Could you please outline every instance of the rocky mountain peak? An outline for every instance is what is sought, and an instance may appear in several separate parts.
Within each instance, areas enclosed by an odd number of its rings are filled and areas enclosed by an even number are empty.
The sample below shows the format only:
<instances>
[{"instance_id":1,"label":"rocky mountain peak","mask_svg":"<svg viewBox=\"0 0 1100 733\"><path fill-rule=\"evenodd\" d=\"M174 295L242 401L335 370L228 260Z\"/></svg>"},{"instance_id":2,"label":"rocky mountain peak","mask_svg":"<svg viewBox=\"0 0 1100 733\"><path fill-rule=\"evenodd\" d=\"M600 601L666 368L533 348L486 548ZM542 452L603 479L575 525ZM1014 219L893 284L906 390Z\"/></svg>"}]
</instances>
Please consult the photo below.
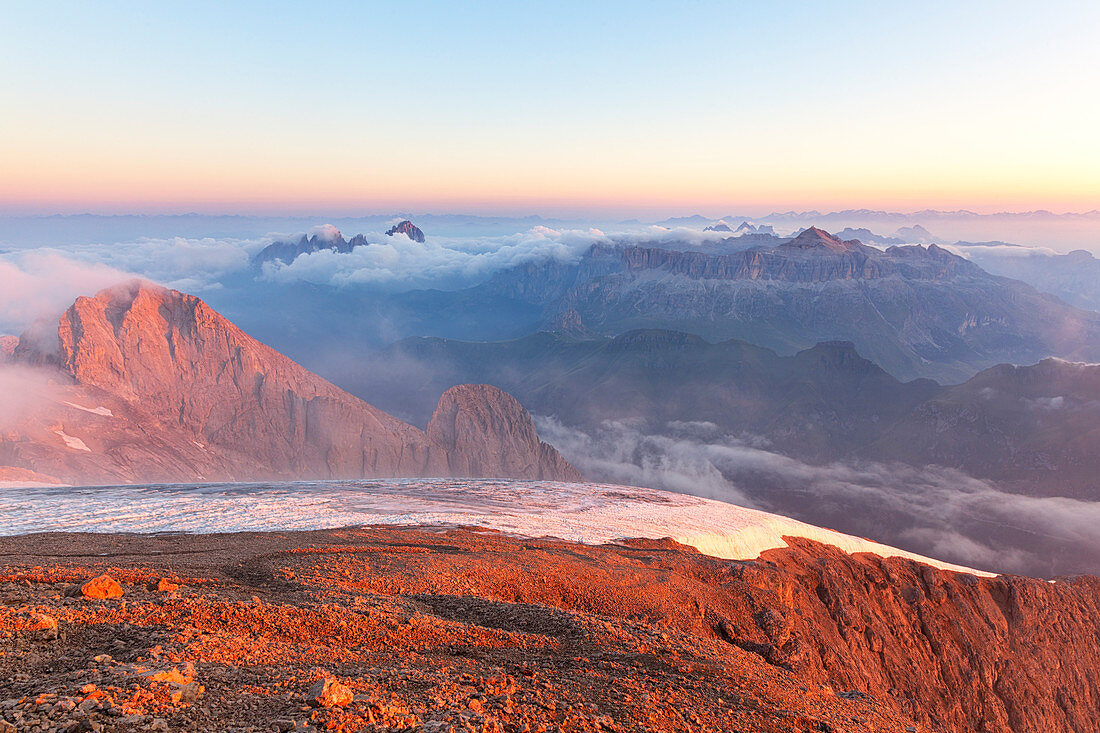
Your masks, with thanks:
<instances>
[{"instance_id":1,"label":"rocky mountain peak","mask_svg":"<svg viewBox=\"0 0 1100 733\"><path fill-rule=\"evenodd\" d=\"M449 456L449 469L453 475L476 477L498 477L506 475L523 475L541 479L553 478L581 481L580 474L551 447L539 441L531 416L512 396L495 387L484 384L466 384L450 388L442 396L427 426L427 436L436 444L444 448Z\"/></svg>"},{"instance_id":2,"label":"rocky mountain peak","mask_svg":"<svg viewBox=\"0 0 1100 733\"><path fill-rule=\"evenodd\" d=\"M919 224L902 227L896 231L895 236L899 237L907 242L926 243L933 241L934 237L928 230Z\"/></svg>"},{"instance_id":3,"label":"rocky mountain peak","mask_svg":"<svg viewBox=\"0 0 1100 733\"><path fill-rule=\"evenodd\" d=\"M326 224L313 228L308 234L303 234L295 241L276 241L266 247L253 257L253 266L262 267L263 263L278 260L290 265L299 255L326 250L344 254L351 252L355 247L370 244L363 235L356 235L350 241L345 239L340 231L334 226Z\"/></svg>"},{"instance_id":4,"label":"rocky mountain peak","mask_svg":"<svg viewBox=\"0 0 1100 733\"><path fill-rule=\"evenodd\" d=\"M34 466L47 465L66 481L161 480L378 477L463 475L540 479L578 479L578 473L551 447L538 441L530 416L512 397L491 388L455 388L441 403L432 436L349 394L253 338L194 296L136 279L77 300L58 321L59 366L72 379L77 400L110 405L104 413L78 407L79 418L100 421L86 426L66 418L66 430L84 445L110 445L121 431L142 435L140 449L114 454L81 448L82 465L63 452L54 464L39 455ZM103 423L103 414L120 418Z\"/></svg>"},{"instance_id":5,"label":"rocky mountain peak","mask_svg":"<svg viewBox=\"0 0 1100 733\"><path fill-rule=\"evenodd\" d=\"M396 224L386 231L386 235L393 236L399 233L404 234L411 240L421 243L425 242L425 236L423 232L409 220L405 220Z\"/></svg>"},{"instance_id":6,"label":"rocky mountain peak","mask_svg":"<svg viewBox=\"0 0 1100 733\"><path fill-rule=\"evenodd\" d=\"M856 240L843 241L823 230L816 227L811 227L804 230L791 240L779 246L804 250L826 250L837 253L853 251Z\"/></svg>"},{"instance_id":7,"label":"rocky mountain peak","mask_svg":"<svg viewBox=\"0 0 1100 733\"><path fill-rule=\"evenodd\" d=\"M827 370L832 369L842 369L848 373L871 372L885 374L879 367L859 354L856 346L852 341L844 340L821 341L808 349L798 352L796 359L804 363L813 363L819 368Z\"/></svg>"}]
</instances>

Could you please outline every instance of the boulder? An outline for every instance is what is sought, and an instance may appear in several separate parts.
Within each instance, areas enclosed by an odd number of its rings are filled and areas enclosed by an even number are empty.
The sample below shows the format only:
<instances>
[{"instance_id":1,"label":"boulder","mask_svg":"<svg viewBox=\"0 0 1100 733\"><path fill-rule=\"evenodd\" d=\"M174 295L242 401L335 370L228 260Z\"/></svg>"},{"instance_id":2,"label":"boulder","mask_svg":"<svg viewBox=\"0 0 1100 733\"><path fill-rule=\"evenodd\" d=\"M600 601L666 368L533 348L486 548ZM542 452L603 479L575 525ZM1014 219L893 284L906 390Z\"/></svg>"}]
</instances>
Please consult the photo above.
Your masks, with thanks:
<instances>
[{"instance_id":1,"label":"boulder","mask_svg":"<svg viewBox=\"0 0 1100 733\"><path fill-rule=\"evenodd\" d=\"M340 683L333 677L327 676L316 681L307 694L307 703L315 707L341 707L351 703L354 696L350 688Z\"/></svg>"},{"instance_id":2,"label":"boulder","mask_svg":"<svg viewBox=\"0 0 1100 733\"><path fill-rule=\"evenodd\" d=\"M124 591L120 584L108 575L102 575L90 580L81 586L80 592L84 597L92 599L103 599L118 598L122 596Z\"/></svg>"},{"instance_id":3,"label":"boulder","mask_svg":"<svg viewBox=\"0 0 1100 733\"><path fill-rule=\"evenodd\" d=\"M35 613L31 615L30 623L28 630L32 639L39 641L52 641L58 639L59 631L58 621L53 617L45 614Z\"/></svg>"}]
</instances>

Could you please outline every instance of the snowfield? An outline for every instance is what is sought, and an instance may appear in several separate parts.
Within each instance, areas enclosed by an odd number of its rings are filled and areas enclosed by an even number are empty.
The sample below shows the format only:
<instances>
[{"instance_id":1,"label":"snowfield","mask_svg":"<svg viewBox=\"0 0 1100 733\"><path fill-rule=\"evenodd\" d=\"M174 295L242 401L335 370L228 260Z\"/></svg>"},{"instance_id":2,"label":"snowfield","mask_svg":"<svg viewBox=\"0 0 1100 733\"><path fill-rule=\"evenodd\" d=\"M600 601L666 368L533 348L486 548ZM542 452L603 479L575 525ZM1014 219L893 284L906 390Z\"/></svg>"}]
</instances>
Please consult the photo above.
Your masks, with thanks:
<instances>
[{"instance_id":1,"label":"snowfield","mask_svg":"<svg viewBox=\"0 0 1100 733\"><path fill-rule=\"evenodd\" d=\"M324 529L358 525L476 526L521 536L549 536L589 544L611 543L635 536L656 539L668 537L718 558L752 560L765 550L786 547L783 536L798 536L833 545L851 553L868 552L885 557L906 557L948 570L991 575L773 514L713 500L664 491L602 484L473 479L399 479L388 480L82 487L0 487L0 535L53 531L119 532L217 532Z\"/></svg>"}]
</instances>

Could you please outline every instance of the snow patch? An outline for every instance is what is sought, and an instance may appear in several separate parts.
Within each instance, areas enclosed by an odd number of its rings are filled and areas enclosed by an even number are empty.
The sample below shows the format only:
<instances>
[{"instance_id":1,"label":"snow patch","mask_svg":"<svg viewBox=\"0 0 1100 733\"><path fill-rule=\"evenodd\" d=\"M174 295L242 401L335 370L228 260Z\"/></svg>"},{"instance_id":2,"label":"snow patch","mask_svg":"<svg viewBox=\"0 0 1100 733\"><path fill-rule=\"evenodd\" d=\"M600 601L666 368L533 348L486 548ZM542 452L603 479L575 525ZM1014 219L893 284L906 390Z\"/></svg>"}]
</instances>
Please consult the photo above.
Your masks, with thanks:
<instances>
[{"instance_id":1,"label":"snow patch","mask_svg":"<svg viewBox=\"0 0 1100 733\"><path fill-rule=\"evenodd\" d=\"M101 416L109 417L113 417L113 414L111 410L105 407L99 406L92 408L85 407L68 401L63 401L62 403L73 408Z\"/></svg>"},{"instance_id":2,"label":"snow patch","mask_svg":"<svg viewBox=\"0 0 1100 733\"><path fill-rule=\"evenodd\" d=\"M68 435L61 430L55 430L54 433L61 437L65 444L68 448L87 452L91 452L91 449L79 438Z\"/></svg>"}]
</instances>

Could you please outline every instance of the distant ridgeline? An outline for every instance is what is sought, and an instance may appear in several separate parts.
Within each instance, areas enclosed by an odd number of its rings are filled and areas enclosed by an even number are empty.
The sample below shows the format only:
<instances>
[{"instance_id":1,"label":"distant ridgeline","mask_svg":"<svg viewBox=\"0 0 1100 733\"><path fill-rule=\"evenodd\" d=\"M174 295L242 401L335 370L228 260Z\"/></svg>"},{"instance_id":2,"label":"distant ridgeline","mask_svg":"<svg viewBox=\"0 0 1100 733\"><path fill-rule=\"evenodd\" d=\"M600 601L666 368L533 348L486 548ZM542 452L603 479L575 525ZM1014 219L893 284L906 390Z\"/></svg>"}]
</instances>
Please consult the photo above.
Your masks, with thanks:
<instances>
[{"instance_id":1,"label":"distant ridgeline","mask_svg":"<svg viewBox=\"0 0 1100 733\"><path fill-rule=\"evenodd\" d=\"M924 377L958 383L997 363L1032 363L1049 356L1100 362L1100 314L1071 306L1024 283L997 276L938 245L895 245L882 249L839 238L812 226L789 240L756 231L703 243L597 243L575 262L546 259L499 272L487 282L455 297L465 302L505 298L541 308L545 325L572 311L589 330L610 337L638 328L663 328L697 334L711 341L738 339L789 354L824 341L850 341L865 356L901 379Z\"/></svg>"},{"instance_id":2,"label":"distant ridgeline","mask_svg":"<svg viewBox=\"0 0 1100 733\"><path fill-rule=\"evenodd\" d=\"M253 265L258 269L265 263L277 260L289 265L300 255L326 250L344 254L349 253L359 246L369 246L370 242L364 234L357 234L349 240L345 239L339 230L331 226L317 227L312 234L303 234L297 241L277 241L267 246L252 258ZM421 243L425 241L425 234L407 219L391 227L385 234L392 237L397 234L403 234L411 240Z\"/></svg>"}]
</instances>

